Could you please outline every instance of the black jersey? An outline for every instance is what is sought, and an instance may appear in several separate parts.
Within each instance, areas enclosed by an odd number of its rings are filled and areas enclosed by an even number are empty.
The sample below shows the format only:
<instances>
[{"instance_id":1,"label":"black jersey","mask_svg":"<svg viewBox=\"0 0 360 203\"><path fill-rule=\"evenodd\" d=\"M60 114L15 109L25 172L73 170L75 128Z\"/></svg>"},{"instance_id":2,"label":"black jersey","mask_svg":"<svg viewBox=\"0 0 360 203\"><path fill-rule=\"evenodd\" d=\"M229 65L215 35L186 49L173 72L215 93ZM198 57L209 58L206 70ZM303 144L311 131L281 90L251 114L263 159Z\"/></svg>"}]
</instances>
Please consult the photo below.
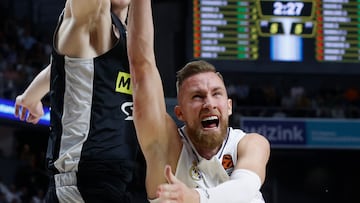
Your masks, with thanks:
<instances>
[{"instance_id":1,"label":"black jersey","mask_svg":"<svg viewBox=\"0 0 360 203\"><path fill-rule=\"evenodd\" d=\"M74 192L64 191L57 188L57 194L59 198L61 192L78 195L86 201L87 197L99 193L106 191L106 197L111 198L112 192L127 191L129 185L134 185L134 176L142 178L135 180L139 185L145 184L141 173L133 175L135 171L143 171L144 159L136 156L140 154L132 116L132 92L130 84L130 76L126 45L126 30L118 18L112 14L113 24L117 27L121 35L118 41L112 49L98 57L86 59L78 58L72 58L59 54L53 47L51 65L50 101L51 107L51 127L47 155L47 165L55 177L55 185L74 185ZM70 197L75 199L78 197Z\"/></svg>"}]
</instances>

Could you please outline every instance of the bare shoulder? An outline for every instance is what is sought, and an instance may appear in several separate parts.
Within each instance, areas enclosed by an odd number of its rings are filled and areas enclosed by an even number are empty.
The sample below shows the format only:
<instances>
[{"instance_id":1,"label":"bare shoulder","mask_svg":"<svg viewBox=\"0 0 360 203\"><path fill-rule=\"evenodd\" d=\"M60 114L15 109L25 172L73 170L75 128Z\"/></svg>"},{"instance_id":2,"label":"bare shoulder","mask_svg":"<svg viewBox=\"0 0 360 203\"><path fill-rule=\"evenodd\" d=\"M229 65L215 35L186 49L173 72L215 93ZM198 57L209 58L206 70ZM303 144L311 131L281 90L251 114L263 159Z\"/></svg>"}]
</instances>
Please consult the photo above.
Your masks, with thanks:
<instances>
[{"instance_id":1,"label":"bare shoulder","mask_svg":"<svg viewBox=\"0 0 360 203\"><path fill-rule=\"evenodd\" d=\"M239 143L238 148L238 149L242 151L248 149L252 151L256 149L261 149L265 151L269 151L270 149L270 144L267 138L264 136L260 134L256 133L249 133L245 135Z\"/></svg>"},{"instance_id":2,"label":"bare shoulder","mask_svg":"<svg viewBox=\"0 0 360 203\"><path fill-rule=\"evenodd\" d=\"M263 142L265 144L269 144L269 143L268 139L264 136L258 133L250 133L246 134L245 138L250 140L254 142Z\"/></svg>"}]
</instances>

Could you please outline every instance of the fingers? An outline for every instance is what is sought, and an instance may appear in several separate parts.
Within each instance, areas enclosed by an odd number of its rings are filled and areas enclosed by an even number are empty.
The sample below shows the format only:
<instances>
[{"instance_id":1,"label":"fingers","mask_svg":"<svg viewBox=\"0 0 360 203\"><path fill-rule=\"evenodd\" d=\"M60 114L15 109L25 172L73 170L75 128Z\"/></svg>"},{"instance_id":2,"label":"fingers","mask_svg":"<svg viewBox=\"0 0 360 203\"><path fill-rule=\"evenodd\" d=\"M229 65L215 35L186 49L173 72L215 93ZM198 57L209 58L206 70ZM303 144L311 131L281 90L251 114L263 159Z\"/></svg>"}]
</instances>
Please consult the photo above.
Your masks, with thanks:
<instances>
[{"instance_id":1,"label":"fingers","mask_svg":"<svg viewBox=\"0 0 360 203\"><path fill-rule=\"evenodd\" d=\"M175 184L179 182L177 178L176 178L172 172L171 167L170 165L166 165L165 168L165 177L168 183L171 184Z\"/></svg>"},{"instance_id":2,"label":"fingers","mask_svg":"<svg viewBox=\"0 0 360 203\"><path fill-rule=\"evenodd\" d=\"M17 117L18 117L19 113L19 110L20 106L16 104L15 103L15 107L14 116Z\"/></svg>"},{"instance_id":3,"label":"fingers","mask_svg":"<svg viewBox=\"0 0 360 203\"><path fill-rule=\"evenodd\" d=\"M21 104L21 100L20 96L17 96L16 98L15 105L15 109L14 113L15 117L19 117L19 113L21 105L19 104Z\"/></svg>"},{"instance_id":4,"label":"fingers","mask_svg":"<svg viewBox=\"0 0 360 203\"><path fill-rule=\"evenodd\" d=\"M23 121L24 120L25 120L28 109L26 107L19 105L16 104L15 107L14 116L19 118L19 119Z\"/></svg>"},{"instance_id":5,"label":"fingers","mask_svg":"<svg viewBox=\"0 0 360 203\"><path fill-rule=\"evenodd\" d=\"M164 200L164 202L182 202L181 199L181 195L179 192L180 187L182 183L176 178L172 172L171 167L168 165L165 166L164 174L168 184L163 184L158 187L157 196L162 200Z\"/></svg>"},{"instance_id":6,"label":"fingers","mask_svg":"<svg viewBox=\"0 0 360 203\"><path fill-rule=\"evenodd\" d=\"M26 117L28 110L26 107L18 105L16 105L15 108L15 116L19 118L20 120L24 121Z\"/></svg>"},{"instance_id":7,"label":"fingers","mask_svg":"<svg viewBox=\"0 0 360 203\"><path fill-rule=\"evenodd\" d=\"M21 121L25 120L28 109L24 107L21 108L20 116L20 120L23 120Z\"/></svg>"},{"instance_id":8,"label":"fingers","mask_svg":"<svg viewBox=\"0 0 360 203\"><path fill-rule=\"evenodd\" d=\"M15 117L19 117L20 120L25 120L26 114L28 110L27 108L23 106L23 102L22 97L21 95L16 97L15 105L15 109L14 113Z\"/></svg>"},{"instance_id":9,"label":"fingers","mask_svg":"<svg viewBox=\"0 0 360 203\"><path fill-rule=\"evenodd\" d=\"M166 179L168 183L172 184L171 179L171 167L172 166L166 165L164 170L164 174Z\"/></svg>"},{"instance_id":10,"label":"fingers","mask_svg":"<svg viewBox=\"0 0 360 203\"><path fill-rule=\"evenodd\" d=\"M17 117L22 121L26 120L26 122L36 124L44 114L44 113L41 101L35 105L26 105L26 107L24 103L21 95L17 97L15 103L15 108L14 113L15 117Z\"/></svg>"},{"instance_id":11,"label":"fingers","mask_svg":"<svg viewBox=\"0 0 360 203\"><path fill-rule=\"evenodd\" d=\"M28 122L33 124L37 124L40 119L40 117L32 115L33 114L29 114L29 115L26 120Z\"/></svg>"},{"instance_id":12,"label":"fingers","mask_svg":"<svg viewBox=\"0 0 360 203\"><path fill-rule=\"evenodd\" d=\"M157 194L158 198L160 198L162 200L177 200L179 198L178 189L174 185L168 184L163 184L158 187Z\"/></svg>"}]
</instances>

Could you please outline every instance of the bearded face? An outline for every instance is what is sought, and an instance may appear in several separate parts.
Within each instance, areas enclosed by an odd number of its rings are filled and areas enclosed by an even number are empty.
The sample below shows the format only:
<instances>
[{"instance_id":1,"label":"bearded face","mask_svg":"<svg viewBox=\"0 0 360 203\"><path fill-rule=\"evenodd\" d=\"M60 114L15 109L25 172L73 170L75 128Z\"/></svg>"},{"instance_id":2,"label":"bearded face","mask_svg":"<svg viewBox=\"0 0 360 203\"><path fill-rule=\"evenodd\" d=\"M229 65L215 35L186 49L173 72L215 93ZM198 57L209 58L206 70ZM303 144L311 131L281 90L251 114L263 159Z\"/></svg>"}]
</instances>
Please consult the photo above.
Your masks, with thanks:
<instances>
[{"instance_id":1,"label":"bearded face","mask_svg":"<svg viewBox=\"0 0 360 203\"><path fill-rule=\"evenodd\" d=\"M219 119L214 119L203 121L201 123L202 127L194 126L190 124L187 124L186 130L189 137L194 145L198 148L207 149L209 150L214 149L220 146L223 142L227 135L228 120L229 119L225 118L221 121L217 120ZM207 126L209 126L209 123L212 123L213 128L218 128L215 130L207 130ZM221 123L221 125L218 124Z\"/></svg>"},{"instance_id":2,"label":"bearded face","mask_svg":"<svg viewBox=\"0 0 360 203\"><path fill-rule=\"evenodd\" d=\"M185 80L179 90L178 99L180 104L175 108L175 112L179 119L183 121L186 125L186 130L187 134L197 149L206 150L212 150L220 147L227 134L228 120L232 112L232 104L230 99L228 98L224 83L214 72L207 72L203 73L200 73L190 77Z\"/></svg>"}]
</instances>

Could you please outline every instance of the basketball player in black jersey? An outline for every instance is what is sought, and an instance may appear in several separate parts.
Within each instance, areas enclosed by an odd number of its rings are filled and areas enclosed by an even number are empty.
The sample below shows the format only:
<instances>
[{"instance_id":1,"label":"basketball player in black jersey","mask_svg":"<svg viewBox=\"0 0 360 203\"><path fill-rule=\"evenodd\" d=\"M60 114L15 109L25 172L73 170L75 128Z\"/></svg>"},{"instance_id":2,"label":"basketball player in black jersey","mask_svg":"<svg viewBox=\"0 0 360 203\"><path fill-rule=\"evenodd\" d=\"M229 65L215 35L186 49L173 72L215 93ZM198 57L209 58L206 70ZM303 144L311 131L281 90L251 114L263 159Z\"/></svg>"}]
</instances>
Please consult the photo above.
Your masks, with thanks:
<instances>
[{"instance_id":1,"label":"basketball player in black jersey","mask_svg":"<svg viewBox=\"0 0 360 203\"><path fill-rule=\"evenodd\" d=\"M50 133L46 159L47 167L50 172L50 182L46 202L140 202L147 202L144 184L144 176L145 164L138 146L132 119L132 94L126 45L126 32L124 24L127 16L128 6L131 0L67 0L54 34L53 43L53 48L50 65L39 74L24 92L16 98L15 115L21 119L34 124L38 122L43 113L41 99L49 92L51 115Z\"/></svg>"}]
</instances>

